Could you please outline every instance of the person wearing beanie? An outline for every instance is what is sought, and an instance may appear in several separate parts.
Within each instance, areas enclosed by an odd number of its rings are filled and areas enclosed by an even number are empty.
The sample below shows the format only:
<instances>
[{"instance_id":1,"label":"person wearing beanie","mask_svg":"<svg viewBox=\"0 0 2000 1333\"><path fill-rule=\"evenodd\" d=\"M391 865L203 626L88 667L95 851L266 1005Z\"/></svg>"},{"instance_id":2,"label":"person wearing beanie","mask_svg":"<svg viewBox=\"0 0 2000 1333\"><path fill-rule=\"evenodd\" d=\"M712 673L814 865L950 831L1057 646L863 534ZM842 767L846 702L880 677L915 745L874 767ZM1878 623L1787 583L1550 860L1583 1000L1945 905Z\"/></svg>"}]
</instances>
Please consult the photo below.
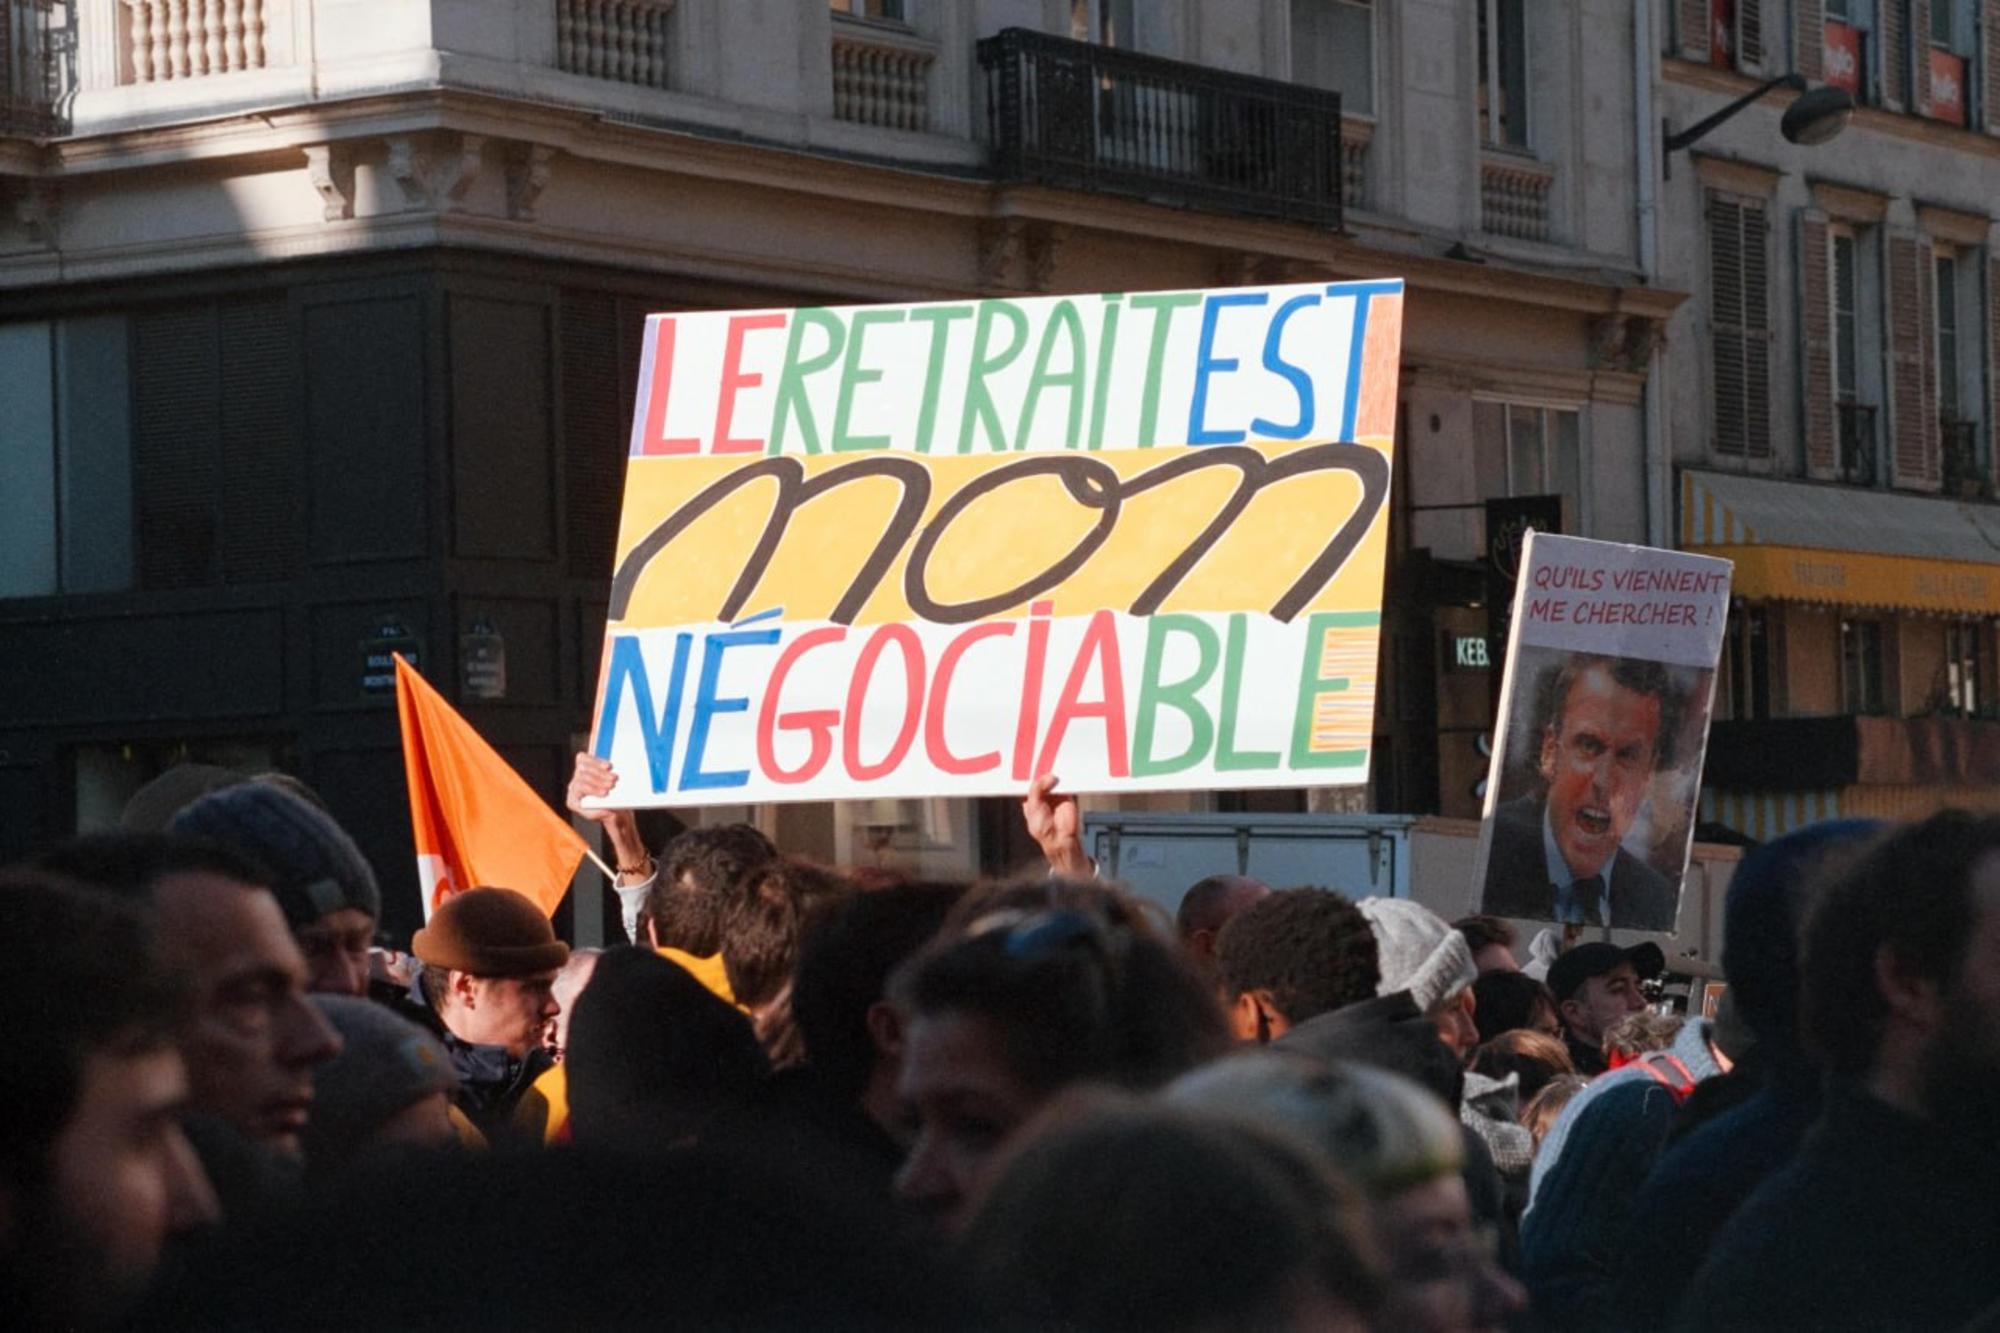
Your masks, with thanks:
<instances>
[{"instance_id":1,"label":"person wearing beanie","mask_svg":"<svg viewBox=\"0 0 2000 1333\"><path fill-rule=\"evenodd\" d=\"M316 1069L314 1111L302 1141L309 1179L327 1181L358 1160L386 1148L443 1148L459 1141L450 1099L458 1081L444 1045L429 1032L372 1001L341 995L318 995L312 1000L343 1040L342 1052Z\"/></svg>"},{"instance_id":2,"label":"person wearing beanie","mask_svg":"<svg viewBox=\"0 0 2000 1333\"><path fill-rule=\"evenodd\" d=\"M1368 921L1377 941L1380 973L1378 995L1408 991L1417 1008L1436 1023L1440 1039L1461 1058L1467 1057L1480 1041L1473 1016L1472 985L1479 973L1464 935L1430 910L1411 900L1375 897L1361 900L1357 905Z\"/></svg>"},{"instance_id":3,"label":"person wearing beanie","mask_svg":"<svg viewBox=\"0 0 2000 1333\"><path fill-rule=\"evenodd\" d=\"M308 989L314 992L363 996L369 976L369 950L381 908L380 892L372 867L353 840L305 790L277 780L282 774L236 782L198 798L174 815L169 828L176 835L206 838L248 855L271 872L274 892L309 967Z\"/></svg>"},{"instance_id":4,"label":"person wearing beanie","mask_svg":"<svg viewBox=\"0 0 2000 1333\"><path fill-rule=\"evenodd\" d=\"M528 1130L509 1123L517 1101L554 1062L542 1043L546 1027L561 1012L552 987L570 952L556 936L547 917L523 894L499 887L477 887L449 897L413 939L412 950L423 966L410 991L411 1007L442 1039L460 1083L453 1101L490 1142Z\"/></svg>"},{"instance_id":5,"label":"person wearing beanie","mask_svg":"<svg viewBox=\"0 0 2000 1333\"><path fill-rule=\"evenodd\" d=\"M1616 1277L1628 1235L1645 1221L1635 1208L1639 1188L1660 1155L1683 1100L1698 1084L1727 1070L1727 1063L1714 1046L1711 1022L1696 1018L1683 1022L1669 1050L1652 1052L1595 1079L1570 1102L1541 1144L1530 1176L1529 1203L1520 1228L1525 1278L1534 1296L1538 1327L1549 1329L1627 1327L1655 1316L1634 1312Z\"/></svg>"}]
</instances>

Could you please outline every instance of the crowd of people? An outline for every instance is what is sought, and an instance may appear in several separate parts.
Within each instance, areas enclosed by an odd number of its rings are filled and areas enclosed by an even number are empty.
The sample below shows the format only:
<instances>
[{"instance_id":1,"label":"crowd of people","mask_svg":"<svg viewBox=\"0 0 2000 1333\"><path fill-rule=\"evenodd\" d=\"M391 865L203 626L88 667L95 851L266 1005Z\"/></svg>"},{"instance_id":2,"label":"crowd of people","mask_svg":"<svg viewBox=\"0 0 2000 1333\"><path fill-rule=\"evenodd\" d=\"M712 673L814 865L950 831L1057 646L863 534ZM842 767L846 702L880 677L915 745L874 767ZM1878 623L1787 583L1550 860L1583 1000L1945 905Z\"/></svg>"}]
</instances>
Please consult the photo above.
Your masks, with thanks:
<instances>
[{"instance_id":1,"label":"crowd of people","mask_svg":"<svg viewBox=\"0 0 2000 1333\"><path fill-rule=\"evenodd\" d=\"M1190 886L1172 921L1094 874L1071 799L1037 780L1023 814L1048 863L1016 879L959 885L838 872L786 854L750 826L697 826L650 850L600 761L578 757L570 806L603 826L630 944L573 951L529 898L495 885L449 897L401 952L375 939L382 898L370 864L312 792L287 776L174 771L133 801L122 830L79 837L0 873L1 994L18 1038L0 1090L0 1310L25 1327L677 1326L776 1329L1312 1330L1958 1328L2000 1318L2000 1174L1986 1117L2000 1102L2000 820L1948 812L1914 824L1820 823L1749 851L1727 893L1721 1013L1670 1013L1659 946L1519 937L1495 917L1448 923L1416 902L1218 876Z\"/></svg>"}]
</instances>

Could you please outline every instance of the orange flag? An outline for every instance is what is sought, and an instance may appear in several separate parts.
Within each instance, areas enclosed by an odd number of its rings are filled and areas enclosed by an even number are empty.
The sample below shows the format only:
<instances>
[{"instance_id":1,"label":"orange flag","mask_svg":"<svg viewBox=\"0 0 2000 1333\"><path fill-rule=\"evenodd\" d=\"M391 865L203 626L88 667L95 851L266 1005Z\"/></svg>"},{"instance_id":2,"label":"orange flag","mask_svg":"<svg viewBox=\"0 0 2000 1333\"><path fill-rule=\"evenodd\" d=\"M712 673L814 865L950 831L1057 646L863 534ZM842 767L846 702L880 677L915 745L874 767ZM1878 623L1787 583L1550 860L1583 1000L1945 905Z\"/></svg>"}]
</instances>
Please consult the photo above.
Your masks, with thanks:
<instances>
[{"instance_id":1,"label":"orange flag","mask_svg":"<svg viewBox=\"0 0 2000 1333\"><path fill-rule=\"evenodd\" d=\"M397 699L420 885L426 921L448 894L481 885L510 888L523 893L551 915L563 896L587 847L583 839L512 768L399 654L396 659Z\"/></svg>"}]
</instances>

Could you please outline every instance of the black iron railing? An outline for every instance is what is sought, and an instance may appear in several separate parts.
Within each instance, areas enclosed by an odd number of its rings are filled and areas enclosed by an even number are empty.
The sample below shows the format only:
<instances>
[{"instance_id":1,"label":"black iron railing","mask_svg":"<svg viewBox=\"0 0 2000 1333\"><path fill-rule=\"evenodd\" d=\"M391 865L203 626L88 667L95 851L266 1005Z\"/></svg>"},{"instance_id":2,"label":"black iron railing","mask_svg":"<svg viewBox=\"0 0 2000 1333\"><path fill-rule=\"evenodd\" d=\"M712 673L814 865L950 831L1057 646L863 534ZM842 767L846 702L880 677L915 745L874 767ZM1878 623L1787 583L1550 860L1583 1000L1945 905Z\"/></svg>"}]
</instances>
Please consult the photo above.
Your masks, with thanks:
<instances>
[{"instance_id":1,"label":"black iron railing","mask_svg":"<svg viewBox=\"0 0 2000 1333\"><path fill-rule=\"evenodd\" d=\"M1943 487L1946 493L1964 496L1990 496L1993 489L1991 479L1981 460L1975 422L1945 418L1940 421L1941 458Z\"/></svg>"},{"instance_id":2,"label":"black iron railing","mask_svg":"<svg viewBox=\"0 0 2000 1333\"><path fill-rule=\"evenodd\" d=\"M985 74L988 135L995 174L1003 179L1138 197L1185 207L1285 218L1337 229L1342 221L1340 99L1336 93L1010 28L979 42L976 55Z\"/></svg>"},{"instance_id":3,"label":"black iron railing","mask_svg":"<svg viewBox=\"0 0 2000 1333\"><path fill-rule=\"evenodd\" d=\"M47 137L67 132L65 89L73 82L65 76L73 46L75 5L54 0L0 0L0 137Z\"/></svg>"},{"instance_id":4,"label":"black iron railing","mask_svg":"<svg viewBox=\"0 0 2000 1333\"><path fill-rule=\"evenodd\" d=\"M1875 487L1879 478L1878 458L1879 450L1876 429L1877 408L1873 405L1840 402L1837 406L1839 480L1852 485Z\"/></svg>"}]
</instances>

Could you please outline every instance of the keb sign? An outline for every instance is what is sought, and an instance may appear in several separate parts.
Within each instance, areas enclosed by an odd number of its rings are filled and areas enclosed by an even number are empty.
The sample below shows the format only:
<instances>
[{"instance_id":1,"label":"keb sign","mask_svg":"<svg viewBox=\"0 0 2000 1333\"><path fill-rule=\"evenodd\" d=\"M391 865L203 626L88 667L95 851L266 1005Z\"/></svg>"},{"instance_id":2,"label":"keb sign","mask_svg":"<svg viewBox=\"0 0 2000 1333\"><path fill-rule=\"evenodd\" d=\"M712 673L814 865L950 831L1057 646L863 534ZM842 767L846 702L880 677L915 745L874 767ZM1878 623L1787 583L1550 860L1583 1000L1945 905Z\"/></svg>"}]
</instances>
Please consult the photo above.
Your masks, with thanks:
<instances>
[{"instance_id":1,"label":"keb sign","mask_svg":"<svg viewBox=\"0 0 2000 1333\"><path fill-rule=\"evenodd\" d=\"M646 330L592 745L620 771L619 803L673 804L1014 792L1047 770L1075 791L1364 782L1372 724L1403 289L1399 280L889 306L653 315Z\"/></svg>"}]
</instances>

